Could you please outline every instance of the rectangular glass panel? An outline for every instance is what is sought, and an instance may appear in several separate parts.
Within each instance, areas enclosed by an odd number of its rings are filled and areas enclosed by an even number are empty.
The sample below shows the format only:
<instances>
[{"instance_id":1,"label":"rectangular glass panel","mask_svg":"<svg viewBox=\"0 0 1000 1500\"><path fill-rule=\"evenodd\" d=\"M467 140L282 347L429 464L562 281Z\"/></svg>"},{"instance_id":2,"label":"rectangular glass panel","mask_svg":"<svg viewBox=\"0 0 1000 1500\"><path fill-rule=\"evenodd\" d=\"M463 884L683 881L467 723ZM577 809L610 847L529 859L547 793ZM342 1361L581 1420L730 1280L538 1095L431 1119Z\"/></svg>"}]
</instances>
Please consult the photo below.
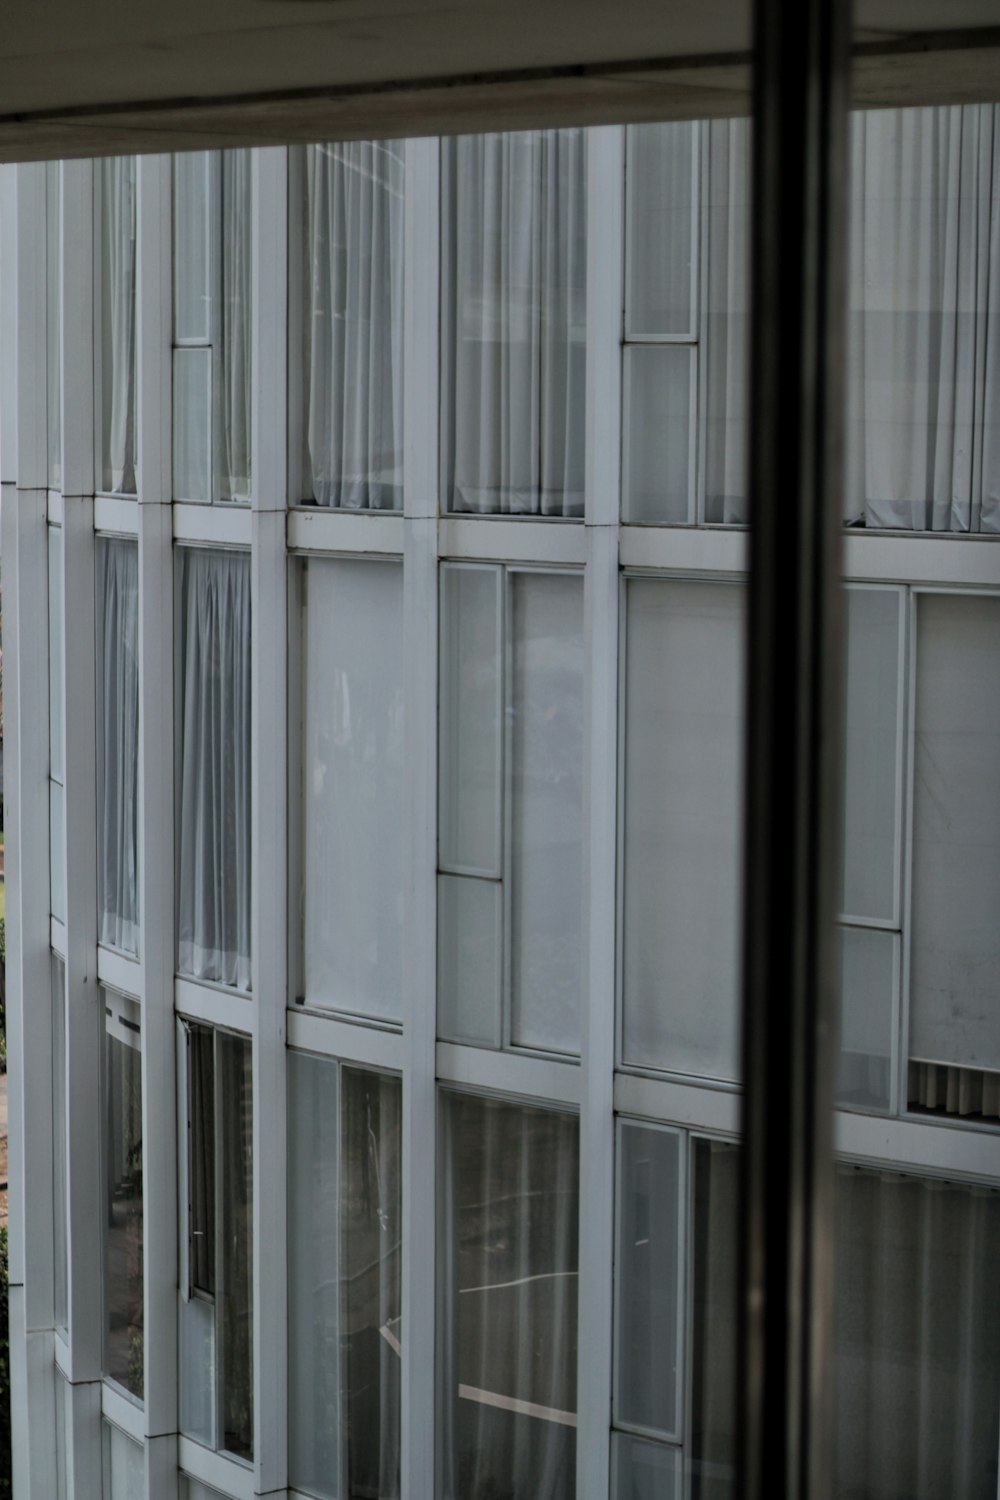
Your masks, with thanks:
<instances>
[{"instance_id":1,"label":"rectangular glass panel","mask_svg":"<svg viewBox=\"0 0 1000 1500\"><path fill-rule=\"evenodd\" d=\"M443 1261L444 1437L439 1489L442 1500L539 1500L571 1500L575 1497L578 1219L579 1164L577 1119L569 1115L460 1095L446 1096L446 1153Z\"/></svg>"},{"instance_id":2,"label":"rectangular glass panel","mask_svg":"<svg viewBox=\"0 0 1000 1500\"><path fill-rule=\"evenodd\" d=\"M173 493L177 499L193 501L211 501L213 497L212 437L212 351L208 348L184 348L173 350Z\"/></svg>"},{"instance_id":3,"label":"rectangular glass panel","mask_svg":"<svg viewBox=\"0 0 1000 1500\"><path fill-rule=\"evenodd\" d=\"M617 1240L615 1266L616 1308L615 1422L674 1438L680 1438L681 1346L681 1212L682 1166L680 1133L624 1122L619 1123Z\"/></svg>"},{"instance_id":4,"label":"rectangular glass panel","mask_svg":"<svg viewBox=\"0 0 1000 1500\"><path fill-rule=\"evenodd\" d=\"M67 1405L71 1397L71 1388L57 1368L54 1372L55 1392L55 1427L54 1438L56 1493L56 1500L67 1500L69 1493L67 1482L67 1457L66 1453Z\"/></svg>"},{"instance_id":5,"label":"rectangular glass panel","mask_svg":"<svg viewBox=\"0 0 1000 1500\"><path fill-rule=\"evenodd\" d=\"M99 942L137 955L139 931L138 848L138 752L139 730L138 599L138 547L132 542L97 538L97 579L98 881Z\"/></svg>"},{"instance_id":6,"label":"rectangular glass panel","mask_svg":"<svg viewBox=\"0 0 1000 1500\"><path fill-rule=\"evenodd\" d=\"M688 345L634 345L623 350L625 391L625 468L623 502L623 521L638 524L683 524L692 520L692 468L694 456L691 440L692 378L697 351Z\"/></svg>"},{"instance_id":7,"label":"rectangular glass panel","mask_svg":"<svg viewBox=\"0 0 1000 1500\"><path fill-rule=\"evenodd\" d=\"M579 576L514 573L511 578L512 678L510 732L511 776L511 859L510 882L512 1042L520 1046L579 1053L582 970L583 654L583 581Z\"/></svg>"},{"instance_id":8,"label":"rectangular glass panel","mask_svg":"<svg viewBox=\"0 0 1000 1500\"><path fill-rule=\"evenodd\" d=\"M60 527L49 526L48 531L49 726L49 774L54 780L62 782L64 774L64 712L65 690L64 647L64 583L63 534Z\"/></svg>"},{"instance_id":9,"label":"rectangular glass panel","mask_svg":"<svg viewBox=\"0 0 1000 1500\"><path fill-rule=\"evenodd\" d=\"M251 477L251 391L252 317L251 268L252 154L242 149L221 152L222 201L221 280L222 290L219 365L221 403L217 416L217 470L221 477L220 499L249 498Z\"/></svg>"},{"instance_id":10,"label":"rectangular glass panel","mask_svg":"<svg viewBox=\"0 0 1000 1500\"><path fill-rule=\"evenodd\" d=\"M62 216L61 193L61 164L52 160L45 164L46 220L45 266L46 272L46 326L48 486L58 491L62 485L62 341L62 284L61 261Z\"/></svg>"},{"instance_id":11,"label":"rectangular glass panel","mask_svg":"<svg viewBox=\"0 0 1000 1500\"><path fill-rule=\"evenodd\" d=\"M182 1433L209 1447L214 1447L216 1440L216 1347L214 1302L192 1296L189 1300L181 1300L179 1321L180 1399L180 1425Z\"/></svg>"},{"instance_id":12,"label":"rectangular glass panel","mask_svg":"<svg viewBox=\"0 0 1000 1500\"><path fill-rule=\"evenodd\" d=\"M100 290L101 325L99 330L101 383L99 394L100 429L99 486L106 491L135 494L136 444L136 160L135 156L106 158L96 164L99 198L97 278Z\"/></svg>"},{"instance_id":13,"label":"rectangular glass panel","mask_svg":"<svg viewBox=\"0 0 1000 1500\"><path fill-rule=\"evenodd\" d=\"M210 205L210 152L178 152L174 157L174 327L176 340L209 340L211 336Z\"/></svg>"},{"instance_id":14,"label":"rectangular glass panel","mask_svg":"<svg viewBox=\"0 0 1000 1500\"><path fill-rule=\"evenodd\" d=\"M65 969L61 959L51 954L52 1054L53 1201L54 1271L54 1315L56 1328L66 1331L68 1320L67 1207L68 1180L67 1171L67 1085Z\"/></svg>"},{"instance_id":15,"label":"rectangular glass panel","mask_svg":"<svg viewBox=\"0 0 1000 1500\"><path fill-rule=\"evenodd\" d=\"M705 520L710 523L746 523L746 492L748 380L750 206L749 201L751 126L749 119L714 120L703 125L703 189L706 201L702 217L704 278L702 282L704 387Z\"/></svg>"},{"instance_id":16,"label":"rectangular glass panel","mask_svg":"<svg viewBox=\"0 0 1000 1500\"><path fill-rule=\"evenodd\" d=\"M143 1225L142 1096L139 1006L122 996L103 991L105 1010L104 1154L107 1213L104 1244L105 1266L105 1373L141 1402L144 1390L143 1293L144 1269Z\"/></svg>"},{"instance_id":17,"label":"rectangular glass panel","mask_svg":"<svg viewBox=\"0 0 1000 1500\"><path fill-rule=\"evenodd\" d=\"M624 924L624 1057L627 1063L713 1078L736 1079L738 1072L737 964L739 955L741 839L741 729L743 706L743 589L729 584L631 578L627 585L627 635L625 733Z\"/></svg>"},{"instance_id":18,"label":"rectangular glass panel","mask_svg":"<svg viewBox=\"0 0 1000 1500\"><path fill-rule=\"evenodd\" d=\"M910 985L910 1057L921 1060L1000 1070L1000 953L997 942L997 913L1000 884L1000 600L994 598L920 595L917 601L915 734L913 783L912 906Z\"/></svg>"},{"instance_id":19,"label":"rectangular glass panel","mask_svg":"<svg viewBox=\"0 0 1000 1500\"><path fill-rule=\"evenodd\" d=\"M396 563L315 560L306 565L304 816L305 846L305 1001L377 1019L400 1021L402 1016L403 798L404 739L402 657L402 568Z\"/></svg>"},{"instance_id":20,"label":"rectangular glass panel","mask_svg":"<svg viewBox=\"0 0 1000 1500\"><path fill-rule=\"evenodd\" d=\"M890 932L857 928L841 928L842 962L841 1039L837 1091L837 1103L867 1110L889 1111L891 1105L891 1064L894 1023L894 1000L896 988L898 935Z\"/></svg>"},{"instance_id":21,"label":"rectangular glass panel","mask_svg":"<svg viewBox=\"0 0 1000 1500\"><path fill-rule=\"evenodd\" d=\"M627 142L627 204L626 337L687 334L693 332L693 307L692 303L696 186L694 170L695 125L686 122L629 127Z\"/></svg>"},{"instance_id":22,"label":"rectangular glass panel","mask_svg":"<svg viewBox=\"0 0 1000 1500\"><path fill-rule=\"evenodd\" d=\"M501 1045L502 919L502 886L496 881L439 875L438 881L438 1035L443 1039L497 1048Z\"/></svg>"},{"instance_id":23,"label":"rectangular glass panel","mask_svg":"<svg viewBox=\"0 0 1000 1500\"><path fill-rule=\"evenodd\" d=\"M103 1425L104 1445L104 1500L145 1500L146 1494L144 1452L143 1447L125 1435L120 1429L105 1421Z\"/></svg>"},{"instance_id":24,"label":"rectangular glass panel","mask_svg":"<svg viewBox=\"0 0 1000 1500\"><path fill-rule=\"evenodd\" d=\"M843 911L849 916L893 921L896 915L896 877L899 859L897 822L900 638L902 595L898 590L849 587L845 592L847 627L846 697L844 767L845 805Z\"/></svg>"},{"instance_id":25,"label":"rectangular glass panel","mask_svg":"<svg viewBox=\"0 0 1000 1500\"><path fill-rule=\"evenodd\" d=\"M188 1178L188 1269L190 1290L213 1297L216 1287L215 1187L216 1125L214 1048L214 1033L207 1027L191 1024L187 1026Z\"/></svg>"},{"instance_id":26,"label":"rectangular glass panel","mask_svg":"<svg viewBox=\"0 0 1000 1500\"><path fill-rule=\"evenodd\" d=\"M222 1302L220 1311L222 1420L221 1447L249 1461L253 1456L253 1173L252 1136L253 1124L251 1046L249 1040L221 1031L217 1035L218 1082L221 1099L219 1186L220 1255L219 1264L222 1286Z\"/></svg>"},{"instance_id":27,"label":"rectangular glass panel","mask_svg":"<svg viewBox=\"0 0 1000 1500\"><path fill-rule=\"evenodd\" d=\"M502 760L501 735L502 650L502 571L495 567L442 566L440 573L441 605L439 820L439 857L441 869L499 875L501 871L501 841L500 820Z\"/></svg>"},{"instance_id":28,"label":"rectangular glass panel","mask_svg":"<svg viewBox=\"0 0 1000 1500\"><path fill-rule=\"evenodd\" d=\"M738 1227L739 1155L735 1145L715 1141L697 1140L692 1142L694 1173L692 1263L693 1288L691 1441L689 1459L692 1500L737 1500L739 1493L736 1471L737 1448L736 1415L739 1305L738 1288L740 1245Z\"/></svg>"},{"instance_id":29,"label":"rectangular glass panel","mask_svg":"<svg viewBox=\"0 0 1000 1500\"><path fill-rule=\"evenodd\" d=\"M64 923L66 919L65 878L65 794L63 786L53 780L49 782L50 892L51 914Z\"/></svg>"},{"instance_id":30,"label":"rectangular glass panel","mask_svg":"<svg viewBox=\"0 0 1000 1500\"><path fill-rule=\"evenodd\" d=\"M613 1500L682 1500L683 1490L681 1452L677 1449L641 1439L628 1434L615 1432L612 1436L613 1468Z\"/></svg>"},{"instance_id":31,"label":"rectangular glass panel","mask_svg":"<svg viewBox=\"0 0 1000 1500\"><path fill-rule=\"evenodd\" d=\"M179 1478L179 1500L226 1500L225 1496L220 1492L187 1475L181 1474Z\"/></svg>"}]
</instances>

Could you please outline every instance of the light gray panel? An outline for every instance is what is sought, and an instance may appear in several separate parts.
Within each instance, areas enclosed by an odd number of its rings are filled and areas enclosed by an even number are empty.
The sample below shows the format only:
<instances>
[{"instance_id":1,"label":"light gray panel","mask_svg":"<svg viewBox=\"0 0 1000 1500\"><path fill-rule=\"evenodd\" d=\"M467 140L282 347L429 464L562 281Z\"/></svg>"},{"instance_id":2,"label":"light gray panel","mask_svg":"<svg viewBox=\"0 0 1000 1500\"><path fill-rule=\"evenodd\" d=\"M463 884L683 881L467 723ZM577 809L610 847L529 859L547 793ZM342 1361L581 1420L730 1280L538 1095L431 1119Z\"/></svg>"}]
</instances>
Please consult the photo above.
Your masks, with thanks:
<instances>
[{"instance_id":1,"label":"light gray panel","mask_svg":"<svg viewBox=\"0 0 1000 1500\"><path fill-rule=\"evenodd\" d=\"M899 716L899 641L902 595L898 590L851 588L846 591L847 649L844 772L845 799L844 868L842 908L845 915L892 921L895 915L894 894L898 855L896 840L897 780L897 743Z\"/></svg>"},{"instance_id":2,"label":"light gray panel","mask_svg":"<svg viewBox=\"0 0 1000 1500\"><path fill-rule=\"evenodd\" d=\"M178 500L210 501L212 497L212 351L208 348L174 349L173 356L173 494Z\"/></svg>"},{"instance_id":3,"label":"light gray panel","mask_svg":"<svg viewBox=\"0 0 1000 1500\"><path fill-rule=\"evenodd\" d=\"M842 1007L837 1097L839 1104L888 1111L891 1105L890 1088L896 966L897 934L882 930L843 928L841 932L842 954Z\"/></svg>"},{"instance_id":4,"label":"light gray panel","mask_svg":"<svg viewBox=\"0 0 1000 1500\"><path fill-rule=\"evenodd\" d=\"M174 326L177 340L210 338L210 313L211 283L210 274L209 185L210 154L206 152L178 153L174 158L174 217L175 229L174 252Z\"/></svg>"},{"instance_id":5,"label":"light gray panel","mask_svg":"<svg viewBox=\"0 0 1000 1500\"><path fill-rule=\"evenodd\" d=\"M438 879L438 1035L446 1040L496 1047L501 1044L501 885L494 881L441 875Z\"/></svg>"},{"instance_id":6,"label":"light gray panel","mask_svg":"<svg viewBox=\"0 0 1000 1500\"><path fill-rule=\"evenodd\" d=\"M683 1492L681 1450L616 1431L613 1435L613 1500L681 1500Z\"/></svg>"},{"instance_id":7,"label":"light gray panel","mask_svg":"<svg viewBox=\"0 0 1000 1500\"><path fill-rule=\"evenodd\" d=\"M695 351L688 345L637 345L625 349L626 417L624 439L626 447L626 484L623 496L623 520L630 523L675 524L690 521L691 411L692 368Z\"/></svg>"},{"instance_id":8,"label":"light gray panel","mask_svg":"<svg viewBox=\"0 0 1000 1500\"><path fill-rule=\"evenodd\" d=\"M443 567L441 571L441 612L439 812L439 856L441 867L500 875L501 688L502 684L501 622L501 570L494 567Z\"/></svg>"},{"instance_id":9,"label":"light gray panel","mask_svg":"<svg viewBox=\"0 0 1000 1500\"><path fill-rule=\"evenodd\" d=\"M627 336L680 335L690 332L693 318L692 295L693 220L695 199L693 139L696 126L688 122L634 126L628 131L627 182Z\"/></svg>"}]
</instances>

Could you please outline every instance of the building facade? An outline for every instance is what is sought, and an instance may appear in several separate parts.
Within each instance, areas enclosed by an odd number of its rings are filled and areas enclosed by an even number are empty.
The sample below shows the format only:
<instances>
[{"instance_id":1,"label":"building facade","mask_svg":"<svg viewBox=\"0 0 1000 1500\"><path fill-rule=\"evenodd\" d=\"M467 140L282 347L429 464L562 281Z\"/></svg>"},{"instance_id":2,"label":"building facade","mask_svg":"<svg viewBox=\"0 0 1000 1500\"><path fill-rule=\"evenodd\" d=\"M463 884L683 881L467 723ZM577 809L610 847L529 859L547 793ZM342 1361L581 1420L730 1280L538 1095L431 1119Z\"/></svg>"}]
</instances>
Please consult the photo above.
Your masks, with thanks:
<instances>
[{"instance_id":1,"label":"building facade","mask_svg":"<svg viewBox=\"0 0 1000 1500\"><path fill-rule=\"evenodd\" d=\"M12 1352L19 1496L469 1500L713 1500L734 1495L741 807L746 521L748 125L721 121L20 166L2 169L3 557L8 653L8 1005L12 1067ZM844 558L847 635L838 1208L836 1493L888 1499L997 1495L1000 1406L1000 994L995 915L1000 878L1000 427L1000 113L970 106L860 114L852 120L848 450Z\"/></svg>"}]
</instances>

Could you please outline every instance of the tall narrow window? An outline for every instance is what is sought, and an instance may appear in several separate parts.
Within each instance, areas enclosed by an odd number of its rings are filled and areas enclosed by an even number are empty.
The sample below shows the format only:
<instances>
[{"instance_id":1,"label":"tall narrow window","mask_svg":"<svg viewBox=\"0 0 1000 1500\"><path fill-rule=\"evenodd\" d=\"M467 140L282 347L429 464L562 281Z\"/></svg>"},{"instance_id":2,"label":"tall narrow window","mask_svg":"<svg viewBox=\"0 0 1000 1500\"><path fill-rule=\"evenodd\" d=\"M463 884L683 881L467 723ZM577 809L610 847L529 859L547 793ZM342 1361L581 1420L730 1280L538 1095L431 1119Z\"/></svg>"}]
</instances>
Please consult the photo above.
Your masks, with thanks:
<instances>
[{"instance_id":1,"label":"tall narrow window","mask_svg":"<svg viewBox=\"0 0 1000 1500\"><path fill-rule=\"evenodd\" d=\"M443 1367L441 1500L490 1500L499 1494L514 1500L571 1500L575 1494L579 1151L577 1120L568 1114L455 1094L445 1095L444 1237L442 1271Z\"/></svg>"},{"instance_id":2,"label":"tall narrow window","mask_svg":"<svg viewBox=\"0 0 1000 1500\"><path fill-rule=\"evenodd\" d=\"M48 531L49 742L49 840L50 862L50 908L52 916L63 922L66 916L65 865L65 814L64 715L65 693L64 584L63 533L60 527L49 526Z\"/></svg>"},{"instance_id":3,"label":"tall narrow window","mask_svg":"<svg viewBox=\"0 0 1000 1500\"><path fill-rule=\"evenodd\" d=\"M47 457L47 476L49 488L59 490L62 486L62 349L61 334L62 312L61 251L62 226L61 162L51 161L45 164L46 234L44 251L46 284Z\"/></svg>"},{"instance_id":4,"label":"tall narrow window","mask_svg":"<svg viewBox=\"0 0 1000 1500\"><path fill-rule=\"evenodd\" d=\"M125 1435L121 1430L105 1420L102 1424L103 1434L103 1490L104 1500L143 1500L146 1492L144 1451L143 1446Z\"/></svg>"},{"instance_id":5,"label":"tall narrow window","mask_svg":"<svg viewBox=\"0 0 1000 1500\"><path fill-rule=\"evenodd\" d=\"M97 635L98 819L98 890L99 942L135 955L138 951L139 923L138 853L138 549L133 543L102 538L97 541L98 603Z\"/></svg>"},{"instance_id":6,"label":"tall narrow window","mask_svg":"<svg viewBox=\"0 0 1000 1500\"><path fill-rule=\"evenodd\" d=\"M294 1487L325 1500L349 1496L394 1500L400 1493L401 1238L401 1085L398 1079L339 1065L331 1060L292 1052L289 1059L289 1467Z\"/></svg>"},{"instance_id":7,"label":"tall narrow window","mask_svg":"<svg viewBox=\"0 0 1000 1500\"><path fill-rule=\"evenodd\" d=\"M247 500L250 492L251 297L251 153L245 150L184 153L174 157L174 223L173 484L175 499L196 501Z\"/></svg>"},{"instance_id":8,"label":"tall narrow window","mask_svg":"<svg viewBox=\"0 0 1000 1500\"><path fill-rule=\"evenodd\" d=\"M586 134L580 129L454 138L443 143L443 456L447 510L580 518L584 508L584 399L586 320Z\"/></svg>"},{"instance_id":9,"label":"tall narrow window","mask_svg":"<svg viewBox=\"0 0 1000 1500\"><path fill-rule=\"evenodd\" d=\"M316 559L305 563L303 820L304 824L304 997L307 1003L380 1020L402 1020L403 778L402 567L394 563Z\"/></svg>"},{"instance_id":10,"label":"tall narrow window","mask_svg":"<svg viewBox=\"0 0 1000 1500\"><path fill-rule=\"evenodd\" d=\"M374 142L325 143L299 149L294 164L301 176L302 229L301 406L304 418L301 477L297 497L320 505L351 509L402 510L402 414L404 143L396 139Z\"/></svg>"},{"instance_id":11,"label":"tall narrow window","mask_svg":"<svg viewBox=\"0 0 1000 1500\"><path fill-rule=\"evenodd\" d=\"M97 164L96 175L99 253L97 267L99 338L96 345L99 362L97 384L100 425L98 488L111 492L132 494L136 492L136 157L106 158Z\"/></svg>"},{"instance_id":12,"label":"tall narrow window","mask_svg":"<svg viewBox=\"0 0 1000 1500\"><path fill-rule=\"evenodd\" d=\"M250 765L251 721L250 628L251 616L249 556L181 548L178 555L178 849L177 872L178 966L180 973L245 989L250 988Z\"/></svg>"},{"instance_id":13,"label":"tall narrow window","mask_svg":"<svg viewBox=\"0 0 1000 1500\"><path fill-rule=\"evenodd\" d=\"M105 1239L105 1373L141 1401L144 1390L143 1290L144 1286L141 1037L139 1005L107 989L103 992L105 1043L104 1070L104 1153L107 1208Z\"/></svg>"},{"instance_id":14,"label":"tall narrow window","mask_svg":"<svg viewBox=\"0 0 1000 1500\"><path fill-rule=\"evenodd\" d=\"M51 1067L53 1153L52 1176L53 1212L54 1311L56 1328L65 1331L68 1324L68 1260L67 1214L68 1210L66 1006L65 967L62 959L53 953L51 959L52 1058Z\"/></svg>"},{"instance_id":15,"label":"tall narrow window","mask_svg":"<svg viewBox=\"0 0 1000 1500\"><path fill-rule=\"evenodd\" d=\"M253 1454L253 1171L252 1138L253 1122L251 1044L245 1037L185 1022L181 1081L187 1128L182 1188L181 1415L182 1431L202 1442L251 1460Z\"/></svg>"}]
</instances>

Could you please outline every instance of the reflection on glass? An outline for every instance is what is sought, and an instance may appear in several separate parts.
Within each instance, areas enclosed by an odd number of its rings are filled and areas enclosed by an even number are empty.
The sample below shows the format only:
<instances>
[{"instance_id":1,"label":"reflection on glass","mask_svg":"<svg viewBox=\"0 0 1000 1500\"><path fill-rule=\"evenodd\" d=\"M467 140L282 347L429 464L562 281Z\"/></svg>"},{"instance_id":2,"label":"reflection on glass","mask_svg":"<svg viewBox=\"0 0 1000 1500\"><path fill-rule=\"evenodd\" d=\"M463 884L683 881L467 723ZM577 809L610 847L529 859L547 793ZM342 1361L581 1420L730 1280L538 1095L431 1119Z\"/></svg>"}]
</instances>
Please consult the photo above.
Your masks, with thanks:
<instances>
[{"instance_id":1,"label":"reflection on glass","mask_svg":"<svg viewBox=\"0 0 1000 1500\"><path fill-rule=\"evenodd\" d=\"M104 1144L107 1215L105 1237L105 1373L142 1401L144 1385L143 1344L143 1224L142 1101L139 1006L125 997L105 991L105 1115Z\"/></svg>"},{"instance_id":2,"label":"reflection on glass","mask_svg":"<svg viewBox=\"0 0 1000 1500\"><path fill-rule=\"evenodd\" d=\"M444 1425L440 1493L443 1500L538 1500L571 1500L575 1496L578 1206L578 1124L570 1115L455 1094L446 1097L445 1233L443 1269Z\"/></svg>"}]
</instances>

